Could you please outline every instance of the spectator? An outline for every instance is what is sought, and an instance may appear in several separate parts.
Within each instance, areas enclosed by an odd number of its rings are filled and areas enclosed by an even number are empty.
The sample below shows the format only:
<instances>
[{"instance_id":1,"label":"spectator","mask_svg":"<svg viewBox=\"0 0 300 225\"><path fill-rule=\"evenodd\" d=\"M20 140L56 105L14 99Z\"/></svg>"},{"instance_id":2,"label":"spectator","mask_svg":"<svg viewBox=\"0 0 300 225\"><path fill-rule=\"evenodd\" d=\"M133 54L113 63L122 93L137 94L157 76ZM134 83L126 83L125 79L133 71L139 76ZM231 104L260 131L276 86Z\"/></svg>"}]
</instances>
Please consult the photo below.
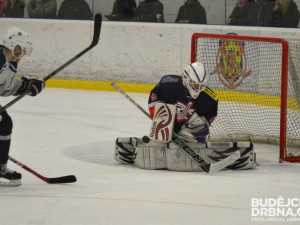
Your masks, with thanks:
<instances>
[{"instance_id":1,"label":"spectator","mask_svg":"<svg viewBox=\"0 0 300 225\"><path fill-rule=\"evenodd\" d=\"M88 4L85 0L64 0L62 3L60 8L58 12L57 18L62 19L76 19L87 20L91 20L93 19L93 15L91 10Z\"/></svg>"},{"instance_id":2,"label":"spectator","mask_svg":"<svg viewBox=\"0 0 300 225\"><path fill-rule=\"evenodd\" d=\"M19 18L23 18L24 16L24 14L25 2L21 0L9 0L5 2L4 7L1 14L1 17L6 17Z\"/></svg>"},{"instance_id":3,"label":"spectator","mask_svg":"<svg viewBox=\"0 0 300 225\"><path fill-rule=\"evenodd\" d=\"M231 25L247 25L254 26L258 25L258 21L259 5L257 4L252 0L237 0L236 6L235 7L232 12L232 13L228 19L227 18L227 23Z\"/></svg>"},{"instance_id":4,"label":"spectator","mask_svg":"<svg viewBox=\"0 0 300 225\"><path fill-rule=\"evenodd\" d=\"M106 16L109 20L119 20L128 21L133 20L136 15L136 8L137 6L135 0L116 0L114 3L112 12L110 15Z\"/></svg>"},{"instance_id":5,"label":"spectator","mask_svg":"<svg viewBox=\"0 0 300 225\"><path fill-rule=\"evenodd\" d=\"M164 5L158 0L141 0L137 9L137 19L138 21L149 22L164 22L164 12L163 14L164 9Z\"/></svg>"},{"instance_id":6,"label":"spectator","mask_svg":"<svg viewBox=\"0 0 300 225\"><path fill-rule=\"evenodd\" d=\"M57 3L56 0L30 0L28 5L27 8L28 16L31 18L47 18L49 19L56 18L57 7Z\"/></svg>"},{"instance_id":7,"label":"spectator","mask_svg":"<svg viewBox=\"0 0 300 225\"><path fill-rule=\"evenodd\" d=\"M299 19L299 11L296 4L293 0L276 0L275 7L274 5L272 16L272 26L277 27L298 27Z\"/></svg>"},{"instance_id":8,"label":"spectator","mask_svg":"<svg viewBox=\"0 0 300 225\"><path fill-rule=\"evenodd\" d=\"M257 1L260 6L259 15L258 14L259 20L259 26L272 26L272 19L273 9L275 6L275 4L276 0L259 0Z\"/></svg>"},{"instance_id":9,"label":"spectator","mask_svg":"<svg viewBox=\"0 0 300 225\"><path fill-rule=\"evenodd\" d=\"M177 23L184 23L203 24L207 24L206 12L204 8L200 3L198 0L187 0L183 6L181 6L178 12L177 17L175 21Z\"/></svg>"},{"instance_id":10,"label":"spectator","mask_svg":"<svg viewBox=\"0 0 300 225\"><path fill-rule=\"evenodd\" d=\"M0 16L1 14L5 4L5 0L0 0Z\"/></svg>"}]
</instances>

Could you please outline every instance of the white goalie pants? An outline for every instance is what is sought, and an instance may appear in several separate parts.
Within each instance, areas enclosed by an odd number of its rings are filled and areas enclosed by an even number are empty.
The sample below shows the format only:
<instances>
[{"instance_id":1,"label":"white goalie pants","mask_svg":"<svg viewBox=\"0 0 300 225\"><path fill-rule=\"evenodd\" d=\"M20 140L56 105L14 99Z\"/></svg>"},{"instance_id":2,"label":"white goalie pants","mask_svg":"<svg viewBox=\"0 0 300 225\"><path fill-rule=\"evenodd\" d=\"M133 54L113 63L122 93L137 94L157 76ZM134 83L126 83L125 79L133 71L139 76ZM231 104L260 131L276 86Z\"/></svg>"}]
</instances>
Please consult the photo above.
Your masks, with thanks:
<instances>
[{"instance_id":1,"label":"white goalie pants","mask_svg":"<svg viewBox=\"0 0 300 225\"><path fill-rule=\"evenodd\" d=\"M176 171L204 171L192 160L180 149L173 143L166 144L161 142L151 141L148 144L144 143L139 139L130 138L129 144L132 146L131 151L134 151L133 163L137 167L147 169L166 169ZM252 169L256 167L255 156L252 143L248 142L237 142L239 143L228 142L208 143L207 144L193 143L188 143L188 145L194 149L199 155L209 162L216 162L228 156L238 149L241 153L241 158L239 159L231 165L225 168L228 169ZM123 162L116 158L118 149L116 147L116 152L115 156L116 160L123 163ZM125 163L127 164L132 164L132 163Z\"/></svg>"}]
</instances>

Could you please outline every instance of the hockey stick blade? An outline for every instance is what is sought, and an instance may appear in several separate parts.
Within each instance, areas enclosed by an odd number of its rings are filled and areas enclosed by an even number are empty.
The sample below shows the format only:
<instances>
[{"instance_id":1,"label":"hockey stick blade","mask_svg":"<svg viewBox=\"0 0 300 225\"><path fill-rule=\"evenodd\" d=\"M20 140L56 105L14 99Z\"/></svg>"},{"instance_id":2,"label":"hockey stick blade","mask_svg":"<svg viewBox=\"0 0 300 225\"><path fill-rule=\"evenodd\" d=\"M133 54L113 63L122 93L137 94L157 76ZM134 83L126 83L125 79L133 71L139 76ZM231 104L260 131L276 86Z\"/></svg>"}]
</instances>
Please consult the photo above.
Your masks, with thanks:
<instances>
[{"instance_id":1,"label":"hockey stick blade","mask_svg":"<svg viewBox=\"0 0 300 225\"><path fill-rule=\"evenodd\" d=\"M102 22L102 15L100 14L96 14L94 20L94 30L93 39L90 45L85 49L79 53L71 59L44 78L44 80L45 82L64 69L79 58L98 44L101 30ZM1 113L14 104L24 97L28 94L30 90L27 90L20 95L15 98L4 106L0 106L0 113Z\"/></svg>"},{"instance_id":2,"label":"hockey stick blade","mask_svg":"<svg viewBox=\"0 0 300 225\"><path fill-rule=\"evenodd\" d=\"M236 150L238 151L236 151L224 159L223 159L218 162L211 163L208 168L208 173L211 174L221 170L228 166L234 162L241 157L240 151Z\"/></svg>"},{"instance_id":3,"label":"hockey stick blade","mask_svg":"<svg viewBox=\"0 0 300 225\"><path fill-rule=\"evenodd\" d=\"M99 13L95 15L94 22L94 32L93 39L91 45L92 46L96 46L98 44L99 40L100 34L102 23L102 15Z\"/></svg>"},{"instance_id":4,"label":"hockey stick blade","mask_svg":"<svg viewBox=\"0 0 300 225\"><path fill-rule=\"evenodd\" d=\"M75 176L74 175L62 176L64 177L48 178L43 176L35 171L24 164L20 162L14 158L10 156L9 155L9 159L16 164L34 175L40 179L46 182L46 183L53 184L70 183L76 182L77 180Z\"/></svg>"},{"instance_id":5,"label":"hockey stick blade","mask_svg":"<svg viewBox=\"0 0 300 225\"><path fill-rule=\"evenodd\" d=\"M52 77L65 68L83 55L98 44L99 39L102 25L102 15L100 14L96 14L94 20L94 31L92 43L85 49L60 67L44 78L44 81L46 81Z\"/></svg>"},{"instance_id":6,"label":"hockey stick blade","mask_svg":"<svg viewBox=\"0 0 300 225\"><path fill-rule=\"evenodd\" d=\"M73 183L77 181L76 177L74 175L70 175L68 176L53 178L48 178L48 183L51 184L69 183Z\"/></svg>"}]
</instances>

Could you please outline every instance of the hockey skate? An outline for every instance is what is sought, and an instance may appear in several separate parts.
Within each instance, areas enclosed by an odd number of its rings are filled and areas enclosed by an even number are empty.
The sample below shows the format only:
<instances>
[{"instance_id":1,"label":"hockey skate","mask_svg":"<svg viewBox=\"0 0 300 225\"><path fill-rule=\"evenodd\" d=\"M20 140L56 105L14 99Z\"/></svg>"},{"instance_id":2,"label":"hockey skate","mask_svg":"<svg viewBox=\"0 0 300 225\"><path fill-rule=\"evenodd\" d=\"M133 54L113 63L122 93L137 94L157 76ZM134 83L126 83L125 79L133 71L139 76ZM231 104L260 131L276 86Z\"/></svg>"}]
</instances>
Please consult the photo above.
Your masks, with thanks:
<instances>
[{"instance_id":1,"label":"hockey skate","mask_svg":"<svg viewBox=\"0 0 300 225\"><path fill-rule=\"evenodd\" d=\"M19 173L15 171L8 169L6 164L0 164L0 185L3 186L17 186L21 185L21 181L22 175Z\"/></svg>"}]
</instances>

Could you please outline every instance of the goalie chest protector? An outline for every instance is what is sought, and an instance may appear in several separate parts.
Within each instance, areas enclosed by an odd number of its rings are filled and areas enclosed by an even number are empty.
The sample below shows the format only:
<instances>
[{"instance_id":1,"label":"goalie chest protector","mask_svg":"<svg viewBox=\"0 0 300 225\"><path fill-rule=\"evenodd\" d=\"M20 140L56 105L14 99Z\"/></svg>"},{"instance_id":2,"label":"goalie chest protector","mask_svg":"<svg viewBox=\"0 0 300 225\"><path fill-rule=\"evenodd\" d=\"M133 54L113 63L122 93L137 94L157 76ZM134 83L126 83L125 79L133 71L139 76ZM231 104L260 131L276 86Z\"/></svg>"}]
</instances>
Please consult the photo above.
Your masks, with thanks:
<instances>
[{"instance_id":1,"label":"goalie chest protector","mask_svg":"<svg viewBox=\"0 0 300 225\"><path fill-rule=\"evenodd\" d=\"M164 76L151 92L148 100L149 108L153 107L158 102L163 102L168 104L172 104L176 105L176 119L174 127L174 131L178 132L183 124L186 122L193 112L197 112L198 116L203 116L211 123L217 115L218 107L218 100L216 94L210 89L206 87L200 94L197 99L192 99L189 94L187 89L183 86L183 82L181 76L175 75L168 75Z\"/></svg>"}]
</instances>

